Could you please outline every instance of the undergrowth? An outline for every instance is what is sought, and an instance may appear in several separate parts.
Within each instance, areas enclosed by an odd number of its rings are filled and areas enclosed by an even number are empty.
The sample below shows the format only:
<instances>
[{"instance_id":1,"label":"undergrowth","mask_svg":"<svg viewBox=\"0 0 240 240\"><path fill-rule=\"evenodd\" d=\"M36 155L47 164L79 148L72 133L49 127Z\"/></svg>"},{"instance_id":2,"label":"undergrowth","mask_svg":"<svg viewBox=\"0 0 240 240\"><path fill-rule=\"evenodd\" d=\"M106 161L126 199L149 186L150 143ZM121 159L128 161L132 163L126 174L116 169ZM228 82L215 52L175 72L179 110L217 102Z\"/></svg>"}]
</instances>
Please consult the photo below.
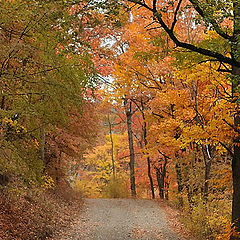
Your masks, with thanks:
<instances>
[{"instance_id":1,"label":"undergrowth","mask_svg":"<svg viewBox=\"0 0 240 240\"><path fill-rule=\"evenodd\" d=\"M111 178L109 182L106 185L103 190L102 195L103 197L110 198L128 198L129 196L129 191L126 185L126 181L122 179L115 179Z\"/></svg>"},{"instance_id":2,"label":"undergrowth","mask_svg":"<svg viewBox=\"0 0 240 240\"><path fill-rule=\"evenodd\" d=\"M49 190L45 190L37 188L31 190L27 189L19 191L9 191L9 189L0 189L0 240L7 240L11 239L18 240L24 240L37 239L39 240L46 239L52 236L56 230L67 226L70 221L74 218L75 213L79 212L79 208L82 203L82 199L81 194L72 191L70 187L66 186L63 188L62 186Z\"/></svg>"},{"instance_id":3,"label":"undergrowth","mask_svg":"<svg viewBox=\"0 0 240 240\"><path fill-rule=\"evenodd\" d=\"M227 199L219 198L214 197L213 195L209 195L209 199L206 203L202 198L198 196L194 197L191 206L188 202L186 198L183 198L183 207L180 207L179 203L177 199L173 199L169 204L179 209L182 213L179 220L184 224L186 228L192 235L195 239L200 240L225 240L229 239L231 228L231 201Z\"/></svg>"}]
</instances>

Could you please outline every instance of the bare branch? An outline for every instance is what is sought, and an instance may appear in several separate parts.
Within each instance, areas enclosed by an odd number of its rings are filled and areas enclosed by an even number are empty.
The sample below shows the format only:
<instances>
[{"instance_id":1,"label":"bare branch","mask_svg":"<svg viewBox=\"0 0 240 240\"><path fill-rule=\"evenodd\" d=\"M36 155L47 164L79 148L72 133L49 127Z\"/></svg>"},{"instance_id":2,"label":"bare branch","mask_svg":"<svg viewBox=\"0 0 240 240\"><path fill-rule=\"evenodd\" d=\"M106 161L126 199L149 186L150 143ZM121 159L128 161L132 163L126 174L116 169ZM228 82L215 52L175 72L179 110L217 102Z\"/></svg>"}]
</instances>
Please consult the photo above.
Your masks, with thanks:
<instances>
[{"instance_id":1,"label":"bare branch","mask_svg":"<svg viewBox=\"0 0 240 240\"><path fill-rule=\"evenodd\" d=\"M150 26L155 23L156 23L158 22L155 21L151 22L151 23L146 25L144 28L148 28Z\"/></svg>"},{"instance_id":2,"label":"bare branch","mask_svg":"<svg viewBox=\"0 0 240 240\"><path fill-rule=\"evenodd\" d=\"M154 112L152 112L153 115L158 117L161 118L165 118L160 114L158 114Z\"/></svg>"},{"instance_id":3,"label":"bare branch","mask_svg":"<svg viewBox=\"0 0 240 240\"><path fill-rule=\"evenodd\" d=\"M158 152L167 159L172 159L169 157L163 153L158 149Z\"/></svg>"},{"instance_id":4,"label":"bare branch","mask_svg":"<svg viewBox=\"0 0 240 240\"><path fill-rule=\"evenodd\" d=\"M183 0L181 0L179 1L174 14L174 19L171 27L171 31L173 31L175 26L177 22L177 17L182 1Z\"/></svg>"},{"instance_id":5,"label":"bare branch","mask_svg":"<svg viewBox=\"0 0 240 240\"><path fill-rule=\"evenodd\" d=\"M229 126L236 132L240 134L240 130L234 125L228 122L224 119L221 119Z\"/></svg>"},{"instance_id":6,"label":"bare branch","mask_svg":"<svg viewBox=\"0 0 240 240\"><path fill-rule=\"evenodd\" d=\"M220 141L218 141L220 144L221 145L230 153L231 157L234 157L234 155L230 148L225 145L225 144Z\"/></svg>"},{"instance_id":7,"label":"bare branch","mask_svg":"<svg viewBox=\"0 0 240 240\"><path fill-rule=\"evenodd\" d=\"M153 0L153 12L156 12L157 10L156 6L157 2L157 0Z\"/></svg>"}]
</instances>

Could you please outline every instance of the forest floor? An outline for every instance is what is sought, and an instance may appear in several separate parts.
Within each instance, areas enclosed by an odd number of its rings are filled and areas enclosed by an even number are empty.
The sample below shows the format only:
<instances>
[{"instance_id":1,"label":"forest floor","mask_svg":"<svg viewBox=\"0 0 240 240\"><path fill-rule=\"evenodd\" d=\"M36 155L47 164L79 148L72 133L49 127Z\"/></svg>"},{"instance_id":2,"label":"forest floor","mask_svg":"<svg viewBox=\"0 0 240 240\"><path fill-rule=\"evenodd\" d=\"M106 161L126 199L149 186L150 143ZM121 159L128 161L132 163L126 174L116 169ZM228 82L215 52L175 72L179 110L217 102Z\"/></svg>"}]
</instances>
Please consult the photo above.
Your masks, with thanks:
<instances>
[{"instance_id":1,"label":"forest floor","mask_svg":"<svg viewBox=\"0 0 240 240\"><path fill-rule=\"evenodd\" d=\"M155 201L143 199L86 199L80 215L72 224L69 230L65 230L58 232L57 236L51 239L58 240L128 240L132 239L157 240L186 240L190 239L183 230L176 218L176 212L165 204L164 202Z\"/></svg>"}]
</instances>

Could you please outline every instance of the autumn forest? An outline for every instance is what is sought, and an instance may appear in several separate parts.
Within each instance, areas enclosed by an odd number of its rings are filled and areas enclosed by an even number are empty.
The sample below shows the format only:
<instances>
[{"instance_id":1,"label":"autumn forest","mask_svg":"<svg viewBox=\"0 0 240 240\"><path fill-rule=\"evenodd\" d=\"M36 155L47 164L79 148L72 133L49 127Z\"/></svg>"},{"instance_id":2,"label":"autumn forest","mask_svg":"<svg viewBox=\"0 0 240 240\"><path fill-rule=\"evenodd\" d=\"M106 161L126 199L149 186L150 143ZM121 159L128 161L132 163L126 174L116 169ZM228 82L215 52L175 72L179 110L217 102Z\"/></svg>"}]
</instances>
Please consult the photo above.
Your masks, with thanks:
<instances>
[{"instance_id":1,"label":"autumn forest","mask_svg":"<svg viewBox=\"0 0 240 240\"><path fill-rule=\"evenodd\" d=\"M149 199L160 204L166 204L178 213L178 220L190 235L190 239L205 240L240 240L240 110L239 106L240 66L240 4L239 0L77 0L44 0L1 0L0 5L0 239L50 239L57 230L66 228L74 219L84 204L85 199Z\"/></svg>"}]
</instances>

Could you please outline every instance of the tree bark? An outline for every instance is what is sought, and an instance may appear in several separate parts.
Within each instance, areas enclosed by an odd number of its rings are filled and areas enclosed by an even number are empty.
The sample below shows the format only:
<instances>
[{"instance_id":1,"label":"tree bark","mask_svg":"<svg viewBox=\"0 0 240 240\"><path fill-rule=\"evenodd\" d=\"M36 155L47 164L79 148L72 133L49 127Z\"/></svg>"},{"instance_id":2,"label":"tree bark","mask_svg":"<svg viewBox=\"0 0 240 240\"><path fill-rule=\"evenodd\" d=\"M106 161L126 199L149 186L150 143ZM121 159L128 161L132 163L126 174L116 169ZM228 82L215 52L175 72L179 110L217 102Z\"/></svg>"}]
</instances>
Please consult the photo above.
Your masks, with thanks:
<instances>
[{"instance_id":1,"label":"tree bark","mask_svg":"<svg viewBox=\"0 0 240 240\"><path fill-rule=\"evenodd\" d=\"M183 197L182 199L183 185L182 178L181 167L179 163L177 162L175 166L176 172L177 182L178 186L179 202L180 207L183 207Z\"/></svg>"},{"instance_id":2,"label":"tree bark","mask_svg":"<svg viewBox=\"0 0 240 240\"><path fill-rule=\"evenodd\" d=\"M235 145L238 144L240 144L240 141L239 136L236 140L235 138L234 150L234 154L232 162L232 168L233 188L233 193L232 212L232 222L235 229L238 234L240 233L240 146ZM240 117L238 116L239 117L235 117L235 126L239 126L240 124ZM239 237L233 237L230 239L240 239Z\"/></svg>"},{"instance_id":3,"label":"tree bark","mask_svg":"<svg viewBox=\"0 0 240 240\"><path fill-rule=\"evenodd\" d=\"M164 199L164 178L163 178L159 168L155 167L156 175L158 184L159 194L160 199Z\"/></svg>"},{"instance_id":4,"label":"tree bark","mask_svg":"<svg viewBox=\"0 0 240 240\"><path fill-rule=\"evenodd\" d=\"M152 199L155 199L155 195L153 181L151 173L151 168L150 157L147 157L148 171L148 175L150 183L151 193L152 195Z\"/></svg>"},{"instance_id":5,"label":"tree bark","mask_svg":"<svg viewBox=\"0 0 240 240\"><path fill-rule=\"evenodd\" d=\"M166 179L165 181L164 190L164 195L166 200L169 200L169 187L168 176L166 176L167 181Z\"/></svg>"},{"instance_id":6,"label":"tree bark","mask_svg":"<svg viewBox=\"0 0 240 240\"><path fill-rule=\"evenodd\" d=\"M204 177L205 175L204 182L204 199L207 203L208 200L209 190L209 183L210 175L211 165L212 161L210 160L209 160L205 162L205 173Z\"/></svg>"},{"instance_id":7,"label":"tree bark","mask_svg":"<svg viewBox=\"0 0 240 240\"><path fill-rule=\"evenodd\" d=\"M232 234L231 240L240 240L240 136L239 134L234 140L234 149L232 163L232 167L233 189L232 212L232 225L234 228L236 234ZM233 39L232 46L232 50L231 48L233 60L240 63L240 6L240 2L237 0L233 0L234 26ZM232 89L233 99L237 97L237 103L238 105L239 96L234 95L239 93L240 79L240 67L233 66L232 69L233 80ZM237 110L234 117L234 126L239 129L240 126L240 113L239 106L237 106Z\"/></svg>"},{"instance_id":8,"label":"tree bark","mask_svg":"<svg viewBox=\"0 0 240 240\"><path fill-rule=\"evenodd\" d=\"M203 194L203 198L206 203L208 200L209 188L209 184L210 174L212 162L212 158L209 147L208 145L202 145L201 147L203 155L204 165L205 170L204 175L204 181Z\"/></svg>"},{"instance_id":9,"label":"tree bark","mask_svg":"<svg viewBox=\"0 0 240 240\"><path fill-rule=\"evenodd\" d=\"M155 166L156 175L158 184L159 192L159 197L162 199L167 198L168 200L168 193L166 193L166 188L165 190L166 184L165 180L167 172L166 169L167 164L168 160L168 158L165 154L164 156L160 151L158 152L162 154L160 155L163 155L164 159L164 163L163 164L161 163L160 167L157 167Z\"/></svg>"},{"instance_id":10,"label":"tree bark","mask_svg":"<svg viewBox=\"0 0 240 240\"><path fill-rule=\"evenodd\" d=\"M128 139L129 143L130 159L129 165L130 167L130 181L131 193L132 197L136 197L136 193L135 176L135 158L133 140L132 123L132 103L130 102L128 107L128 101L125 97L124 102L125 112L127 120Z\"/></svg>"},{"instance_id":11,"label":"tree bark","mask_svg":"<svg viewBox=\"0 0 240 240\"><path fill-rule=\"evenodd\" d=\"M114 156L114 146L112 132L112 124L110 120L109 114L108 113L108 118L109 132L111 144L111 155L112 163L113 177L115 181L116 175L115 163Z\"/></svg>"},{"instance_id":12,"label":"tree bark","mask_svg":"<svg viewBox=\"0 0 240 240\"><path fill-rule=\"evenodd\" d=\"M232 169L233 189L232 212L232 226L234 227L236 234L231 235L231 240L239 240L240 238L240 135L238 135L234 140L234 145L233 149L234 149L232 161ZM238 128L240 127L240 113L238 108L237 111L234 117L234 126ZM233 68L233 73L234 71L236 77L240 75L240 69L237 69ZM232 88L234 93L237 86ZM235 85L234 82L233 85Z\"/></svg>"},{"instance_id":13,"label":"tree bark","mask_svg":"<svg viewBox=\"0 0 240 240\"><path fill-rule=\"evenodd\" d=\"M150 158L148 153L146 154L148 155L147 158L148 172L148 176L149 178L151 191L152 197L152 199L155 199L155 195L154 188L153 179L151 173L151 163ZM146 149L148 143L147 140L147 127L144 111L144 107L143 102L141 102L142 106L141 113L142 113L143 121L143 131L144 143Z\"/></svg>"}]
</instances>

